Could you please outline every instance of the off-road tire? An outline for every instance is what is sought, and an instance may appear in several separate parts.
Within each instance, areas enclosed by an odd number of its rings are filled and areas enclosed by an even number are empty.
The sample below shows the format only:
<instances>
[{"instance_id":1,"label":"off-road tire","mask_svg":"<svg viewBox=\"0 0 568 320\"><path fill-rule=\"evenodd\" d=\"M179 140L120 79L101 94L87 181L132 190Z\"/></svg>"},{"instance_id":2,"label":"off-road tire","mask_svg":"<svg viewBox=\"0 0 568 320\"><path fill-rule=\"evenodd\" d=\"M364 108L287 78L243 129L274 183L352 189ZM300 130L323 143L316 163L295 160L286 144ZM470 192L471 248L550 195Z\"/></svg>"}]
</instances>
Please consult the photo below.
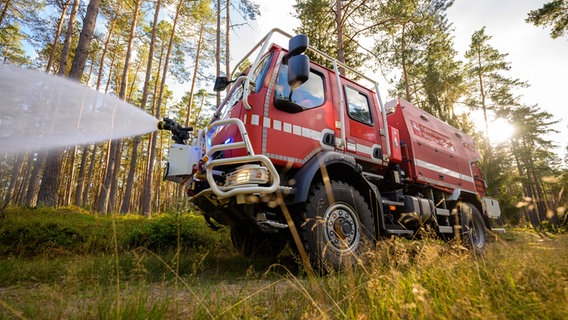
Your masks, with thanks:
<instances>
[{"instance_id":1,"label":"off-road tire","mask_svg":"<svg viewBox=\"0 0 568 320\"><path fill-rule=\"evenodd\" d=\"M470 203L461 202L456 205L456 214L457 220L455 224L458 226L459 237L458 238L465 247L471 250L475 255L482 255L485 250L487 239L487 229L483 217L477 208Z\"/></svg>"},{"instance_id":2,"label":"off-road tire","mask_svg":"<svg viewBox=\"0 0 568 320\"><path fill-rule=\"evenodd\" d=\"M303 210L304 221L301 225L300 230L304 244L314 270L320 274L335 270L340 270L355 264L364 250L374 243L374 220L368 205L362 195L351 186L346 183L337 181L331 181L327 189L323 182L312 186Z\"/></svg>"}]
</instances>

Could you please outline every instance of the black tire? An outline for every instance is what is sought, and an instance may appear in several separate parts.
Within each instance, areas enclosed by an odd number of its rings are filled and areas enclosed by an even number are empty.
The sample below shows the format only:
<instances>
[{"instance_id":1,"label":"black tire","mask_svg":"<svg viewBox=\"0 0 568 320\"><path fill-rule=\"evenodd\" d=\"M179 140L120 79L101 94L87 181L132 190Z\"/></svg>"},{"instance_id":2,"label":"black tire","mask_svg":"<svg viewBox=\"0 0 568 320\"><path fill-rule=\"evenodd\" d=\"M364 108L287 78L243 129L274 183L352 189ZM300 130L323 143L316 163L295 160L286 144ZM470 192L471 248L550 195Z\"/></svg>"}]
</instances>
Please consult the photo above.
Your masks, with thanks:
<instances>
[{"instance_id":1,"label":"black tire","mask_svg":"<svg viewBox=\"0 0 568 320\"><path fill-rule=\"evenodd\" d=\"M231 226L230 232L231 240L234 248L237 249L240 254L248 258L273 258L279 255L284 248L287 242L281 234L269 234L261 232L255 225L240 225L236 226Z\"/></svg>"},{"instance_id":2,"label":"black tire","mask_svg":"<svg viewBox=\"0 0 568 320\"><path fill-rule=\"evenodd\" d=\"M467 248L473 251L474 254L479 255L483 254L486 246L487 238L487 229L483 217L477 208L470 203L459 202L456 208L459 221L455 222L459 227L459 235L463 245Z\"/></svg>"},{"instance_id":3,"label":"black tire","mask_svg":"<svg viewBox=\"0 0 568 320\"><path fill-rule=\"evenodd\" d=\"M329 194L324 184L320 183L312 187L303 212L305 220L301 229L303 241L315 271L319 273L335 270L339 270L355 264L364 247L373 243L374 225L372 214L367 203L358 191L346 183L331 180L329 187Z\"/></svg>"}]
</instances>

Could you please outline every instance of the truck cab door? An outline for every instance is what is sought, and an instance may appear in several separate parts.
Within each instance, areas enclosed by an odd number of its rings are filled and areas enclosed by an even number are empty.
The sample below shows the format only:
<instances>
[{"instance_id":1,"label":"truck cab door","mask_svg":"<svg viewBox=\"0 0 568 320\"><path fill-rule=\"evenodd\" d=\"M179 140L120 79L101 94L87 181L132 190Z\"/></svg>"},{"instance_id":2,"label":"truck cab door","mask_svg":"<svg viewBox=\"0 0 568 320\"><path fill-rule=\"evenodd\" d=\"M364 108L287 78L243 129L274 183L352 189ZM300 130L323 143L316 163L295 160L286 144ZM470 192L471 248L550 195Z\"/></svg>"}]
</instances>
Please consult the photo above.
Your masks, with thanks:
<instances>
[{"instance_id":1,"label":"truck cab door","mask_svg":"<svg viewBox=\"0 0 568 320\"><path fill-rule=\"evenodd\" d=\"M366 162L373 163L381 162L383 156L381 130L383 126L378 107L373 92L352 82L342 81L342 90L345 106L341 112L345 113L344 117L345 121L345 152L349 153Z\"/></svg>"},{"instance_id":2,"label":"truck cab door","mask_svg":"<svg viewBox=\"0 0 568 320\"><path fill-rule=\"evenodd\" d=\"M277 62L274 67L270 79L269 88L264 110L259 110L258 115L254 115L255 124L262 127L263 133L262 153L266 155L277 165L283 165L295 167L300 167L320 151L326 149L334 150L334 105L332 100L328 70L316 64L311 63L309 79L302 84L295 88L291 88L288 83L288 67L283 61L284 52L280 52Z\"/></svg>"}]
</instances>

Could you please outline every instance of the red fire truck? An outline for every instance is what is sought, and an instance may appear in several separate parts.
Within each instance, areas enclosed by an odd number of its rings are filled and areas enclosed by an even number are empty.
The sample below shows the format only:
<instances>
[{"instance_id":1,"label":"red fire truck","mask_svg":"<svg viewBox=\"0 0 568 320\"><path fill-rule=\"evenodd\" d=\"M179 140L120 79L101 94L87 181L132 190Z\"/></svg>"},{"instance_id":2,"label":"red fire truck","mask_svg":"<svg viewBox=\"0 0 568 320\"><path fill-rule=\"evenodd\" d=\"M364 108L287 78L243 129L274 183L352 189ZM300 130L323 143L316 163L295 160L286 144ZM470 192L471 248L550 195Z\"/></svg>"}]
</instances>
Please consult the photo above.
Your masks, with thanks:
<instances>
[{"instance_id":1,"label":"red fire truck","mask_svg":"<svg viewBox=\"0 0 568 320\"><path fill-rule=\"evenodd\" d=\"M172 131L175 143L170 147L165 179L186 185L190 203L202 213L210 226L217 229L219 224L229 226L233 244L244 256L277 255L287 243L304 248L313 266L319 270L353 263L365 244L390 236L416 237L419 230L429 229L445 239L459 237L474 252L480 253L485 245L489 219L500 217L499 205L496 200L485 196L487 187L477 164L479 154L472 138L402 99L383 104L377 82L339 62L325 53L308 46L308 38L304 35L290 36L275 28L257 44L242 61L254 61L249 69L233 79L221 77L216 80L215 91L222 91L231 85L223 102L219 105L208 126L202 130L187 144L189 130L166 118L158 127ZM288 49L270 42L275 33L289 37ZM312 62L305 53L307 49L333 68ZM250 58L258 51L256 58Z\"/></svg>"}]
</instances>

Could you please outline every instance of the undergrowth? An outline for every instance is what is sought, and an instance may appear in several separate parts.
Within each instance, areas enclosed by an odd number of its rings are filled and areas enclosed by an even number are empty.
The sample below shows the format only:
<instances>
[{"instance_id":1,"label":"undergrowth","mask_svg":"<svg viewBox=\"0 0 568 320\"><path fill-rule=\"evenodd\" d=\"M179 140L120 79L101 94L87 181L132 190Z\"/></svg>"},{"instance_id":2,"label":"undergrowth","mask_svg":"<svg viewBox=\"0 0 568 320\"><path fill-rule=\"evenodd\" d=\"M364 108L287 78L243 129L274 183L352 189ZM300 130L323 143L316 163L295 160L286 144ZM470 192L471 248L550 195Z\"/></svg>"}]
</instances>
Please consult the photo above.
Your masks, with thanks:
<instances>
[{"instance_id":1,"label":"undergrowth","mask_svg":"<svg viewBox=\"0 0 568 320\"><path fill-rule=\"evenodd\" d=\"M138 215L96 215L75 207L62 208L64 209L42 208L37 209L15 208L7 208L6 213L6 218L0 221L0 256L16 256L20 257L74 255L113 253L115 247L113 233L112 219L115 218L118 249L122 253L141 247L152 250L165 251L177 249L178 233L178 225L180 232L179 237L184 249L193 249L206 248L215 250L226 247L229 243L225 232L214 232L208 229L202 217L191 214L161 214L148 218Z\"/></svg>"}]
</instances>

